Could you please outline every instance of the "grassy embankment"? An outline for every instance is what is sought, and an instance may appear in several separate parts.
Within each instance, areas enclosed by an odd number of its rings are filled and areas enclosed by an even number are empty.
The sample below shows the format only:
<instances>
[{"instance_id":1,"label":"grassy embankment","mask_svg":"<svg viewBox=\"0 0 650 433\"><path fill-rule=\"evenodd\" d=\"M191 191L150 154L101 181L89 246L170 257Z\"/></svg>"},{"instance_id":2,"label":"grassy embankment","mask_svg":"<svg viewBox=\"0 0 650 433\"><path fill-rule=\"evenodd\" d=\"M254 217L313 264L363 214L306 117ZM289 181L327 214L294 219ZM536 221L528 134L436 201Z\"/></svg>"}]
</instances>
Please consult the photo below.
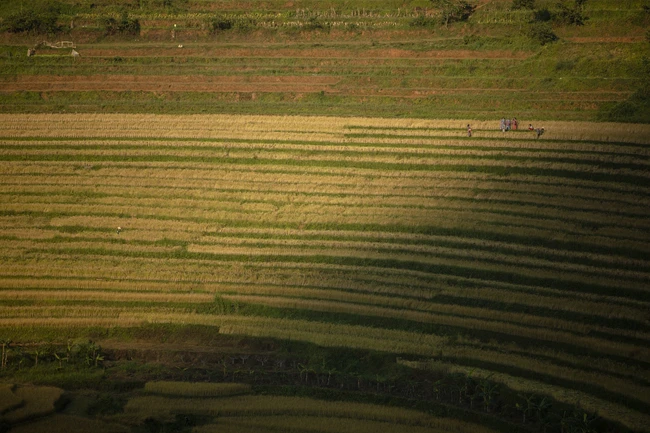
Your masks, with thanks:
<instances>
[{"instance_id":1,"label":"grassy embankment","mask_svg":"<svg viewBox=\"0 0 650 433\"><path fill-rule=\"evenodd\" d=\"M435 13L418 21L417 3L358 4L299 2L266 2L262 12L256 2L187 2L171 8L156 7L157 3L116 5L97 2L94 8L75 6L63 7L58 20L69 27L51 39L74 40L83 56L75 60L67 56L69 50L42 49L32 58L25 57L26 48L42 37L5 34L1 61L3 94L0 109L5 112L111 112L287 114L399 117L493 119L516 116L521 119L589 120L610 118L610 109L647 87L649 44L643 37L649 19L641 1L628 2L625 7L613 7L609 1L588 1L585 12L589 19L583 27L552 22L560 41L542 46L526 36L534 12L510 9L511 1L483 2L467 22L439 26ZM140 20L140 35L106 35L105 18L119 16L119 10L128 11L130 19ZM634 103L616 109L615 120L647 120L647 109ZM555 2L539 0L538 9L555 9ZM228 23L229 29L213 31L214 23ZM4 17L16 11L5 4Z\"/></svg>"}]
</instances>

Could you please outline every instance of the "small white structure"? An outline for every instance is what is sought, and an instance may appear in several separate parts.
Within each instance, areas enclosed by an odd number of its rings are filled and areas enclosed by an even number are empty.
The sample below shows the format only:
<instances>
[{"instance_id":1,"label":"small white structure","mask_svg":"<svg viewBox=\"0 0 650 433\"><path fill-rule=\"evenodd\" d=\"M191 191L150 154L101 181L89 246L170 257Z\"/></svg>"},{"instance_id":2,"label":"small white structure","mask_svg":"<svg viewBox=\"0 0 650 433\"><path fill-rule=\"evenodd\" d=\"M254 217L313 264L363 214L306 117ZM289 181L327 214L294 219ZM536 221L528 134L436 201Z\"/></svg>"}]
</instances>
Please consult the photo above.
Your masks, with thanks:
<instances>
[{"instance_id":1,"label":"small white structure","mask_svg":"<svg viewBox=\"0 0 650 433\"><path fill-rule=\"evenodd\" d=\"M74 49L76 48L76 44L71 41L59 41L55 43L51 43L47 41L40 41L27 51L27 57L31 57L35 55L37 50L44 46L55 49L70 48L74 51L72 55L76 57L74 54L75 53ZM77 52L77 56L79 55Z\"/></svg>"}]
</instances>

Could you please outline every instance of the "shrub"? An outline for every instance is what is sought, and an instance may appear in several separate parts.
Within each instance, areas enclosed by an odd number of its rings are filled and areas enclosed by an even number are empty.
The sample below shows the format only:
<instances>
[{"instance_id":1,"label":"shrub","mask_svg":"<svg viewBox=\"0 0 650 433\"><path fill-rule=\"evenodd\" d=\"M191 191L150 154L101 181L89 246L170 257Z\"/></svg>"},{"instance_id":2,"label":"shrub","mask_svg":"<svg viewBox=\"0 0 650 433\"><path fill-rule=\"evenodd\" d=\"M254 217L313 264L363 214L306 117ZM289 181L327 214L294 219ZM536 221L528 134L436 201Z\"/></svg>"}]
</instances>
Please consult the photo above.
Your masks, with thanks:
<instances>
[{"instance_id":1,"label":"shrub","mask_svg":"<svg viewBox=\"0 0 650 433\"><path fill-rule=\"evenodd\" d=\"M120 22L118 29L121 34L132 35L139 35L140 33L141 27L138 19L132 19L128 18L128 14L124 13Z\"/></svg>"},{"instance_id":2,"label":"shrub","mask_svg":"<svg viewBox=\"0 0 650 433\"><path fill-rule=\"evenodd\" d=\"M48 34L57 33L62 29L57 24L60 13L60 8L54 4L41 9L28 9L9 16L5 19L3 24L4 30L13 33L22 33L26 32L36 34Z\"/></svg>"},{"instance_id":3,"label":"shrub","mask_svg":"<svg viewBox=\"0 0 650 433\"><path fill-rule=\"evenodd\" d=\"M233 26L233 20L224 17L218 16L210 21L209 25L211 33L215 33L231 29Z\"/></svg>"},{"instance_id":4,"label":"shrub","mask_svg":"<svg viewBox=\"0 0 650 433\"><path fill-rule=\"evenodd\" d=\"M528 36L532 39L538 42L542 45L547 45L545 44L551 43L559 39L553 31L551 26L547 23L535 23L530 26L528 32Z\"/></svg>"},{"instance_id":5,"label":"shrub","mask_svg":"<svg viewBox=\"0 0 650 433\"><path fill-rule=\"evenodd\" d=\"M550 11L546 8L545 8L534 11L533 17L533 21L536 22L546 22L551 20L552 19L552 15Z\"/></svg>"},{"instance_id":6,"label":"shrub","mask_svg":"<svg viewBox=\"0 0 650 433\"><path fill-rule=\"evenodd\" d=\"M531 9L531 10L535 8L535 0L513 0L511 7L511 9L515 10L522 9Z\"/></svg>"},{"instance_id":7,"label":"shrub","mask_svg":"<svg viewBox=\"0 0 650 433\"><path fill-rule=\"evenodd\" d=\"M446 26L453 22L466 21L474 11L475 7L464 0L439 0L442 7L441 15L442 23Z\"/></svg>"},{"instance_id":8,"label":"shrub","mask_svg":"<svg viewBox=\"0 0 650 433\"><path fill-rule=\"evenodd\" d=\"M136 36L140 34L141 27L138 19L132 19L128 17L128 13L124 12L119 21L112 17L105 18L101 19L100 23L104 30L105 35L129 35Z\"/></svg>"},{"instance_id":9,"label":"shrub","mask_svg":"<svg viewBox=\"0 0 650 433\"><path fill-rule=\"evenodd\" d=\"M558 21L565 24L574 25L584 25L588 18L584 13L583 6L586 0L575 0L574 6L569 6L564 3L557 3L558 11L555 16Z\"/></svg>"},{"instance_id":10,"label":"shrub","mask_svg":"<svg viewBox=\"0 0 650 433\"><path fill-rule=\"evenodd\" d=\"M257 23L254 19L242 17L238 18L231 18L223 16L215 16L209 23L209 28L212 34L233 29L240 31L246 31L250 30L255 27Z\"/></svg>"}]
</instances>

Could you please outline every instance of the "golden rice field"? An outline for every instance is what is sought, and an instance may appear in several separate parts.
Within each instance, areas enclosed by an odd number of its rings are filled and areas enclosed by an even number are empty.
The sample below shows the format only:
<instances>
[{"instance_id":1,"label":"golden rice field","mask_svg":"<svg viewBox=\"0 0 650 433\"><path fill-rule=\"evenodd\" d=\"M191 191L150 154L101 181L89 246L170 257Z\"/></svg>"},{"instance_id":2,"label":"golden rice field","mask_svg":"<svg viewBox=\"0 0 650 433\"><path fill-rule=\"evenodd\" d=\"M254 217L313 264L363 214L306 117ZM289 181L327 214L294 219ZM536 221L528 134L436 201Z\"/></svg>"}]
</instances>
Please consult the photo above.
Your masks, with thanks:
<instances>
[{"instance_id":1,"label":"golden rice field","mask_svg":"<svg viewBox=\"0 0 650 433\"><path fill-rule=\"evenodd\" d=\"M0 335L31 327L128 327L151 323L201 324L223 334L273 338L394 353L413 369L477 370L477 376L489 377L521 393L536 392L581 408L634 431L650 431L650 125L546 122L543 137L528 131L501 132L497 121L212 115L0 114ZM330 431L394 431L397 417L413 431L479 431L476 426L446 424L349 404L280 402L297 410L282 418L268 419L282 397L230 396L230 391L209 387L170 395L171 384L149 383L148 394L128 402L125 414L183 406L206 413L228 415L195 431L302 431L322 417L332 418ZM255 415L236 410L240 400L260 409ZM468 138L465 129L470 122L475 134Z\"/></svg>"}]
</instances>

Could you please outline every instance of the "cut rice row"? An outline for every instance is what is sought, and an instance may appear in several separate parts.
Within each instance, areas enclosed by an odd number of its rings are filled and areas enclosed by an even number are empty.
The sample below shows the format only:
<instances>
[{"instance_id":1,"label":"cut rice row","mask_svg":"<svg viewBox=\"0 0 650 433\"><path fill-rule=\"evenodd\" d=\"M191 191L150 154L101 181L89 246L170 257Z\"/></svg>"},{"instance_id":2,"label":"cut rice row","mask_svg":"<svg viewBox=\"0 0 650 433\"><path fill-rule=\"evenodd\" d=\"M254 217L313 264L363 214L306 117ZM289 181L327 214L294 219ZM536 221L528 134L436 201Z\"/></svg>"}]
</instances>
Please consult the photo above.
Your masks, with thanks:
<instances>
[{"instance_id":1,"label":"cut rice row","mask_svg":"<svg viewBox=\"0 0 650 433\"><path fill-rule=\"evenodd\" d=\"M442 185L448 185L450 181L488 182L487 186L493 183L505 186L510 184L535 185L542 187L573 187L586 188L593 191L612 191L647 195L648 187L619 182L609 182L604 179L585 179L565 177L551 177L550 173L543 175L522 175L510 172L506 178L499 174L483 173L479 171L465 172L453 170L419 171L398 171L368 168L311 166L296 167L289 165L249 165L245 166L223 165L202 162L126 161L103 161L98 165L89 164L63 165L54 161L22 161L18 164L14 162L0 161L0 166L9 173L17 172L23 175L27 175L43 173L49 177L51 169L56 171L52 174L72 173L79 182L85 178L100 177L113 177L114 180L125 177L143 179L153 177L173 180L180 186L193 184L183 184L190 178L209 180L231 180L236 182L249 181L271 184L275 176L280 184L294 184L311 181L309 176L318 176L313 182L329 185L358 185L359 176L372 184L397 186L403 184L410 187L431 188ZM284 181L284 176L295 176ZM56 182L56 177L52 177L52 181ZM199 176L193 174L198 170Z\"/></svg>"},{"instance_id":2,"label":"cut rice row","mask_svg":"<svg viewBox=\"0 0 650 433\"><path fill-rule=\"evenodd\" d=\"M239 221L238 225L257 225L266 224L278 226L300 227L339 224L359 226L416 227L454 227L454 221L461 220L466 227L480 228L485 231L490 231L496 226L527 227L531 236L535 235L535 229L548 230L549 224L553 224L557 233L574 234L588 234L602 236L635 242L646 242L648 235L645 227L650 225L650 220L600 213L565 210L531 206L501 206L494 204L467 206L453 203L441 209L424 209L414 208L405 213L398 207L389 210L379 207L350 208L338 205L287 204L280 207L270 204L261 206L254 203L231 203L217 208L176 206L155 207L118 204L97 204L93 205L43 202L39 203L32 201L28 203L7 203L4 212L38 214L46 213L56 216L80 214L91 216L102 216L115 217L123 215L133 218L156 219L176 219L195 221L213 221L217 228L221 225L230 225L234 221Z\"/></svg>"},{"instance_id":3,"label":"cut rice row","mask_svg":"<svg viewBox=\"0 0 650 433\"><path fill-rule=\"evenodd\" d=\"M447 236L402 235L398 237L352 231L344 233L329 233L325 231L294 231L293 237L286 232L273 234L250 230L224 230L206 235L202 232L174 231L157 228L155 222L146 225L148 230L138 229L138 221L131 220L127 231L121 232L119 238L112 227L102 226L98 227L74 225L76 233L68 233L47 226L43 229L36 227L4 230L2 237L10 248L48 248L56 241L56 247L81 248L118 248L132 246L134 251L171 252L185 246L188 241L194 241L197 245L230 246L246 246L272 248L301 247L312 248L314 256L324 248L348 249L354 251L410 253L421 254L481 258L513 263L528 263L535 266L599 273L617 272L620 276L627 274L641 279L648 276L640 270L648 267L648 261L612 255L564 251L542 247L467 237ZM155 242L170 243L169 247L157 246ZM634 272L623 272L627 269Z\"/></svg>"},{"instance_id":4,"label":"cut rice row","mask_svg":"<svg viewBox=\"0 0 650 433\"><path fill-rule=\"evenodd\" d=\"M650 152L647 147L633 147L611 146L600 144L589 145L550 141L543 145L538 141L491 141L469 142L460 140L438 139L435 135L428 139L398 139L392 140L375 137L336 140L329 136L299 135L271 134L263 132L258 135L244 133L227 137L222 137L220 141L189 141L175 140L153 141L129 141L119 140L101 141L76 139L66 145L64 150L59 140L43 141L22 141L2 140L4 150L3 154L10 155L17 151L29 154L50 153L62 154L62 149L73 155L89 150L128 151L131 155L146 154L175 154L180 156L189 154L204 155L217 154L221 151L227 151L234 156L239 152L244 155L246 151L289 151L352 154L386 154L398 157L435 155L447 158L465 156L489 157L513 159L536 157L547 159L568 159L614 163L647 165ZM173 150L184 153L169 153Z\"/></svg>"},{"instance_id":5,"label":"cut rice row","mask_svg":"<svg viewBox=\"0 0 650 433\"><path fill-rule=\"evenodd\" d=\"M7 161L58 161L63 162L92 161L96 162L125 160L132 161L170 160L241 164L267 164L288 161L288 165L348 165L374 168L382 165L384 169L415 170L426 170L450 167L465 172L467 166L496 169L539 170L574 173L582 176L586 173L608 177L623 175L636 177L646 185L650 177L645 166L638 161L621 163L611 162L611 156L589 160L581 157L577 159L566 158L562 155L555 159L551 157L543 158L537 153L534 158L518 157L504 157L498 154L484 156L460 155L456 156L436 154L428 155L399 154L395 155L373 153L361 154L306 151L235 150L227 149L219 149L197 153L195 150L175 150L167 152L146 150L60 150L13 150L0 148L0 159Z\"/></svg>"},{"instance_id":6,"label":"cut rice row","mask_svg":"<svg viewBox=\"0 0 650 433\"><path fill-rule=\"evenodd\" d=\"M398 319L474 330L489 331L495 333L582 346L591 344L590 349L612 354L623 347L627 350L637 350L650 340L649 334L581 324L574 322L519 313L511 313L477 308L429 304L427 311L381 307L369 305L311 299L286 298L280 292L280 296L230 295L223 295L224 298L241 302L267 305L286 308L330 312ZM634 338L637 342L611 349L617 344L607 340L590 339L588 343L582 343L582 337L591 333L596 333L611 337L618 335ZM639 355L644 359L650 352Z\"/></svg>"},{"instance_id":7,"label":"cut rice row","mask_svg":"<svg viewBox=\"0 0 650 433\"><path fill-rule=\"evenodd\" d=\"M294 308L299 304L303 304L308 311L311 305L317 305L325 299L356 305L347 305L339 304L340 308L354 310L359 314L383 316L388 313L396 317L425 322L432 320L426 313L439 313L520 323L535 323L535 326L566 330L585 334L595 330L604 333L611 333L646 339L647 335L637 331L630 331L586 324L547 317L537 316L533 319L527 314L491 310L483 308L466 307L390 297L350 293L327 290L301 289L286 287L224 286L221 290L231 294L223 294L225 298L247 302L273 304L281 302ZM214 298L208 294L181 293L166 294L147 292L132 292L138 285L127 285L129 292L117 291L109 283L106 291L86 290L79 291L63 290L7 290L5 282L0 280L0 299L9 300L47 300L70 301L78 300L93 301L128 302L136 301L141 302L211 302ZM388 310L384 308L364 308L370 305L397 308L401 310ZM272 295L277 298L262 298L259 294ZM300 298L282 300L276 296ZM45 281L39 281L43 287ZM53 287L51 281L47 287ZM23 287L34 287L33 281L30 286Z\"/></svg>"},{"instance_id":8,"label":"cut rice row","mask_svg":"<svg viewBox=\"0 0 650 433\"><path fill-rule=\"evenodd\" d=\"M32 165L17 164L6 170L3 184L8 188L32 185L40 187L81 188L91 185L94 190L132 186L176 193L199 191L231 192L243 194L259 190L261 185L269 193L313 193L375 197L425 197L441 193L448 190L469 193L529 194L541 198L563 197L574 199L618 201L624 203L648 202L647 189L629 192L619 189L617 185L610 189L606 184L594 184L587 187L577 187L566 184L552 184L519 180L515 183L497 177L468 179L456 172L447 172L445 176L429 179L416 175L398 178L384 177L377 173L345 177L302 174L298 175L273 172L266 173L234 170L231 166L218 170L132 169L118 168L114 170L107 167L79 172L79 168L68 166L67 174L59 170L35 171ZM161 180L169 183L164 189L160 185ZM365 180L359 185L359 177Z\"/></svg>"},{"instance_id":9,"label":"cut rice row","mask_svg":"<svg viewBox=\"0 0 650 433\"><path fill-rule=\"evenodd\" d=\"M101 134L108 136L120 136L122 131L131 129L137 124L143 136L161 136L166 131L172 131L188 136L187 132L192 132L199 137L205 137L212 125L228 125L246 128L252 123L266 125L269 130L281 124L283 129L289 129L317 131L321 130L330 131L350 126L393 128L459 128L468 123L472 123L476 129L488 129L495 128L495 122L483 122L459 120L399 119L346 118L285 116L209 115L196 116L192 115L101 114L1 114L0 118L7 132L16 133L23 129L31 136L40 136L51 133L53 124L58 125L55 134L62 137L66 135L66 128L85 132L87 136L97 136ZM638 124L629 124L622 127L617 124L599 124L597 128L590 124L552 121L546 123L546 127L567 138L581 140L598 139L619 141L636 140L640 137L650 137L650 126Z\"/></svg>"},{"instance_id":10,"label":"cut rice row","mask_svg":"<svg viewBox=\"0 0 650 433\"><path fill-rule=\"evenodd\" d=\"M425 208L433 206L444 200L457 201L468 204L496 203L530 205L565 208L580 210L597 210L608 209L612 213L645 215L645 205L650 205L650 198L636 197L634 203L622 203L618 195L611 195L596 202L593 198L575 198L560 194L553 196L547 193L540 195L524 192L498 191L491 189L460 189L441 186L431 190L417 189L404 190L395 188L385 189L369 186L352 190L330 190L314 189L314 185L300 185L256 184L245 182L207 184L201 188L160 187L151 179L148 186L128 178L121 179L117 185L107 182L100 186L89 179L83 182L70 180L66 183L42 183L43 178L35 178L36 184L23 177L21 179L9 178L0 187L0 193L6 197L6 201L39 201L39 195L62 202L66 200L77 201L81 198L88 203L96 202L126 200L133 201L158 199L176 203L185 200L194 202L199 199L207 204L216 201L222 203L231 201L282 204L321 203L331 205L345 205L352 208L372 206Z\"/></svg>"},{"instance_id":11,"label":"cut rice row","mask_svg":"<svg viewBox=\"0 0 650 433\"><path fill-rule=\"evenodd\" d=\"M268 260L274 262L292 261L341 262L346 260L354 262L384 263L389 267L435 270L448 269L453 273L464 271L489 276L494 279L517 280L527 279L552 281L562 286L572 284L583 286L587 284L608 287L618 287L638 292L639 297L647 288L648 274L640 272L571 265L512 255L507 255L491 252L474 252L462 249L436 248L428 248L424 251L381 250L371 247L363 249L332 245L326 246L319 244L314 249L298 248L290 248L286 245L272 245L268 247L242 246L227 244L218 245L190 244L186 252L199 254L187 258L200 258L233 256L233 261L246 260ZM123 252L128 252L130 256L174 257L178 254L186 255L179 246L161 246L87 242L62 242L41 244L35 240L6 242L5 256L14 255L10 252L16 249L19 253L25 250L50 252L66 255L86 252L112 256L118 256Z\"/></svg>"},{"instance_id":12,"label":"cut rice row","mask_svg":"<svg viewBox=\"0 0 650 433\"><path fill-rule=\"evenodd\" d=\"M415 278L422 279L415 296L423 290L430 290L431 280L435 281L439 278L473 287L487 286L527 293L541 293L551 297L566 296L612 302L616 305L645 305L647 301L635 300L628 290L622 290L617 279L612 281L613 286L604 285L602 279L595 279L591 286L563 275L550 273L546 280L542 280L533 272L526 268L500 267L490 263L472 265L460 260L431 261L429 266L425 261L416 266L418 262L411 262L398 267L380 267L371 261L362 265L350 266L350 259L325 260L306 257L300 262L291 261L291 257L269 260L269 256L263 261L239 260L238 255L230 258L223 256L179 259L172 257L146 257L110 255L96 255L97 251L87 251L83 260L76 256L79 252L51 251L38 255L51 264L45 268L29 256L21 260L22 250L16 250L16 254L4 254L5 265L2 274L7 276L16 275L38 275L50 277L68 276L67 268L78 277L110 279L116 278L142 280L164 280L193 282L198 285L222 282L242 283L256 281L262 275L269 275L265 279L281 285L286 279L282 272L268 273L267 268L283 269L296 271L303 268L336 270L354 281L353 285L345 284L343 277L334 287L354 289L370 287L378 282L371 275L390 275L391 279L380 285L382 291L390 286L392 278L396 278L392 284ZM322 277L310 278L307 273L301 284L316 284ZM555 281L556 288L550 289L544 287L550 280ZM218 268L222 269L216 279L213 271ZM638 298L645 292L633 291ZM367 280L375 283L360 283ZM508 276L510 280L504 280L503 276ZM626 285L634 285L630 281Z\"/></svg>"},{"instance_id":13,"label":"cut rice row","mask_svg":"<svg viewBox=\"0 0 650 433\"><path fill-rule=\"evenodd\" d=\"M353 302L364 302L411 307L419 304L416 299L430 300L440 296L451 297L457 303L470 305L477 301L495 302L515 308L531 307L579 313L587 311L592 315L608 318L645 322L648 303L624 301L620 298L585 293L571 294L556 290L477 280L467 280L456 277L456 285L435 280L436 274L429 281L410 278L406 271L395 269L391 276L357 277L365 268L335 269L321 269L301 270L299 275L277 263L277 270L252 267L249 271L239 271L231 267L215 265L217 269L221 269L219 279L209 278L205 270L195 265L193 261L180 261L177 268L170 263L166 269L178 278L175 282L165 283L153 279L147 280L138 275L109 275L112 266L104 270L92 261L80 262L77 266L93 270L85 279L60 279L66 273L54 271L58 268L55 261L47 271L24 277L5 277L0 280L0 287L7 289L30 288L101 290L158 291L198 291L210 293L247 293L270 294L283 293L292 296L317 296L326 299L343 299ZM17 276L22 272L38 272L31 266L26 264L21 266L11 265ZM122 268L131 269L129 262L138 262L144 270L150 260L124 259ZM188 267L196 279L178 279ZM383 298L368 297L367 293L388 296ZM444 279L454 282L454 277L442 275ZM462 287L469 281L477 287Z\"/></svg>"}]
</instances>

